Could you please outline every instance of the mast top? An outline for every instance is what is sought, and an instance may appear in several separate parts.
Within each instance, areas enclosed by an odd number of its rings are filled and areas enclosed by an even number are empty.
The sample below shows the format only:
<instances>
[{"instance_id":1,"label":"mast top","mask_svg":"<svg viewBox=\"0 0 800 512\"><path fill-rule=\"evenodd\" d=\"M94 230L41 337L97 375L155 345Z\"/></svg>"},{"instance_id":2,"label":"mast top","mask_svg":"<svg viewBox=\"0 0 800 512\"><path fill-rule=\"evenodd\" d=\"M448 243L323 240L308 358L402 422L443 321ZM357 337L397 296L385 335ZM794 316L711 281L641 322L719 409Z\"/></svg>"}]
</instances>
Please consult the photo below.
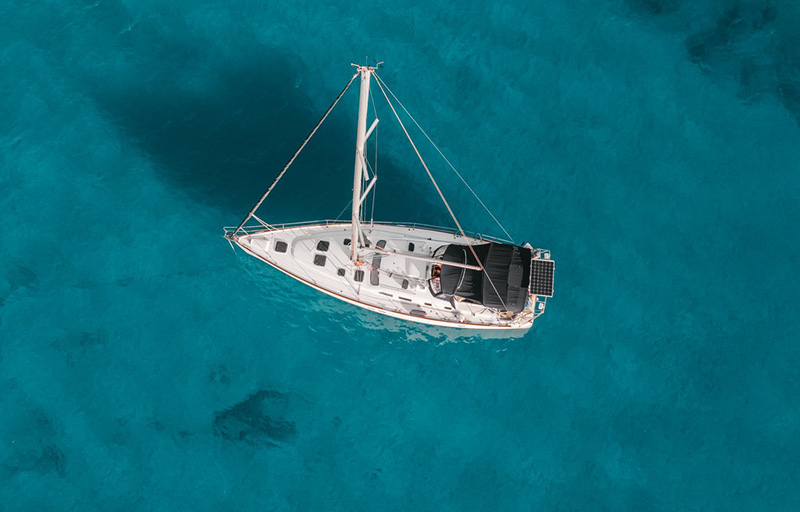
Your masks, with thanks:
<instances>
[{"instance_id":1,"label":"mast top","mask_svg":"<svg viewBox=\"0 0 800 512\"><path fill-rule=\"evenodd\" d=\"M378 61L374 66L358 64L356 63L351 63L351 66L356 67L360 73L361 72L365 71L373 72L381 68L384 63L383 61Z\"/></svg>"}]
</instances>

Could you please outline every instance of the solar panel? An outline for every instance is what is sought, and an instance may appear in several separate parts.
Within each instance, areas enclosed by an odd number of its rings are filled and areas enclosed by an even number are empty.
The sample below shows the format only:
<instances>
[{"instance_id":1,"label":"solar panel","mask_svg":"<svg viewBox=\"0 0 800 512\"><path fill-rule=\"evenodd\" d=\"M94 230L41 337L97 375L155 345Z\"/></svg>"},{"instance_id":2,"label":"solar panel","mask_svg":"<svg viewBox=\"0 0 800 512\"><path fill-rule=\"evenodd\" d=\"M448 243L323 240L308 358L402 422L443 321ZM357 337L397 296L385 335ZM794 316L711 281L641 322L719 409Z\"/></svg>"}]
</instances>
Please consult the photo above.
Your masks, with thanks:
<instances>
[{"instance_id":1,"label":"solar panel","mask_svg":"<svg viewBox=\"0 0 800 512\"><path fill-rule=\"evenodd\" d=\"M555 263L553 260L533 259L531 267L531 282L530 289L532 294L542 296L553 297L554 267Z\"/></svg>"}]
</instances>

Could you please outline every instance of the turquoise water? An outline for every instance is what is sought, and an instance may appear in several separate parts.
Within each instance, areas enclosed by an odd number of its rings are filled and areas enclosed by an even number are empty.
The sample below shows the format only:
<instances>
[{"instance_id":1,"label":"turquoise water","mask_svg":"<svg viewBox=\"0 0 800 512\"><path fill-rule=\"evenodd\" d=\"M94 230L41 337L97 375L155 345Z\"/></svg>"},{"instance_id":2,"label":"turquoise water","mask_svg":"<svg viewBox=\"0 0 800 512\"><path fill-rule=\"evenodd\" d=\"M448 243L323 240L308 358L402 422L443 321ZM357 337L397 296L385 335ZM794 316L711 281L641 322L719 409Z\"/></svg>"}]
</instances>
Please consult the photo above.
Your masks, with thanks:
<instances>
[{"instance_id":1,"label":"turquoise water","mask_svg":"<svg viewBox=\"0 0 800 512\"><path fill-rule=\"evenodd\" d=\"M800 212L800 7L790 0L617 0L550 2L357 3L176 1L72 2L56 1L0 4L0 392L0 510L788 510L800 510L800 374L800 297L798 224ZM348 63L369 57L387 61L381 74L516 238L554 251L557 295L529 333L520 339L467 338L385 319L322 296L229 249L220 227L237 223L353 73ZM265 207L264 218L282 221L336 216L349 199L357 97L352 90ZM377 218L445 223L449 220L411 154L382 122ZM496 234L491 221L446 167L434 169L460 220L472 230Z\"/></svg>"}]
</instances>

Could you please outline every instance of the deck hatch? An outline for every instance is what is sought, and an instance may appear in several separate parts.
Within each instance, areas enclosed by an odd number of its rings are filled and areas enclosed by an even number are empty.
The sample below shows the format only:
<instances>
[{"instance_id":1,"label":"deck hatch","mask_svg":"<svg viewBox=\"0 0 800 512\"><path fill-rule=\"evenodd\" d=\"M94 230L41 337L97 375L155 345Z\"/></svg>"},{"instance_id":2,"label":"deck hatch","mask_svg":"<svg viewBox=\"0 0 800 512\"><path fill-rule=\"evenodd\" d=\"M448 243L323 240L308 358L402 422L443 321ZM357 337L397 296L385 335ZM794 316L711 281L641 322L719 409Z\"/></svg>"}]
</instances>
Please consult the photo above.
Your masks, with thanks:
<instances>
[{"instance_id":1,"label":"deck hatch","mask_svg":"<svg viewBox=\"0 0 800 512\"><path fill-rule=\"evenodd\" d=\"M275 246L274 248L276 252L282 253L286 253L288 248L288 244L284 241L280 240L275 241Z\"/></svg>"},{"instance_id":2,"label":"deck hatch","mask_svg":"<svg viewBox=\"0 0 800 512\"><path fill-rule=\"evenodd\" d=\"M378 252L373 258L372 264L373 268L370 273L370 284L376 286L380 285L380 278L378 269L380 269L383 256ZM381 249L384 249L386 245L386 240L379 240L376 246Z\"/></svg>"},{"instance_id":3,"label":"deck hatch","mask_svg":"<svg viewBox=\"0 0 800 512\"><path fill-rule=\"evenodd\" d=\"M327 251L329 248L329 241L325 240L320 240L317 244L316 249L323 252Z\"/></svg>"},{"instance_id":4,"label":"deck hatch","mask_svg":"<svg viewBox=\"0 0 800 512\"><path fill-rule=\"evenodd\" d=\"M326 260L326 256L321 254L316 254L313 261L315 265L320 266L325 266Z\"/></svg>"}]
</instances>

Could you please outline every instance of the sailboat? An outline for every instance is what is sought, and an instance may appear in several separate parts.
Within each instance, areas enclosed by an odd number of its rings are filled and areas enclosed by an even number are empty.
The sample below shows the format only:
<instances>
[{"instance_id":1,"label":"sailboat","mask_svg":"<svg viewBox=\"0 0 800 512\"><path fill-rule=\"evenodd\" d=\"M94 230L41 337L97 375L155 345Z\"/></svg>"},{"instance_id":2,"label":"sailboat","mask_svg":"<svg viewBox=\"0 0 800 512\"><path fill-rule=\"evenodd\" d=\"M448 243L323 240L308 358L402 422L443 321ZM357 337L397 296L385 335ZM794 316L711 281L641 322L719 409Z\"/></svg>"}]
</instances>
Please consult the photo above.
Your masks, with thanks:
<instances>
[{"instance_id":1,"label":"sailboat","mask_svg":"<svg viewBox=\"0 0 800 512\"><path fill-rule=\"evenodd\" d=\"M379 66L353 65L357 71L265 192L237 227L225 227L225 239L250 255L314 289L355 306L403 320L444 327L491 330L527 330L544 311L547 299L553 296L554 263L549 251L499 238L467 234L455 216L397 111L395 103L411 116L378 74ZM350 221L329 220L284 224L270 224L257 215L257 211L357 77L360 81L351 212ZM366 199L376 184L377 176L367 159L366 144L378 125L377 117L368 126L370 87L374 81L454 221L456 230L413 223L382 222L365 219L362 213Z\"/></svg>"}]
</instances>

